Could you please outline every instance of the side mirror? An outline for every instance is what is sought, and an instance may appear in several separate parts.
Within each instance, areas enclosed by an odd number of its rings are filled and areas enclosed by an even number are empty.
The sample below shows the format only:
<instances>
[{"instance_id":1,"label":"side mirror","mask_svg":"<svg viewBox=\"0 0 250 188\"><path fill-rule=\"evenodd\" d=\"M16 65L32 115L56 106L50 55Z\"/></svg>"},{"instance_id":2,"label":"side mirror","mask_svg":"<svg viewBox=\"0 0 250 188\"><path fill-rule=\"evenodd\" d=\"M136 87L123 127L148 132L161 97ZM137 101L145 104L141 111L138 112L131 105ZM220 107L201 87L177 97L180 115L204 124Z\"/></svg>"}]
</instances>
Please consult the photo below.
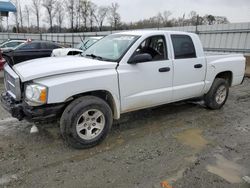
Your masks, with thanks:
<instances>
[{"instance_id":1,"label":"side mirror","mask_svg":"<svg viewBox=\"0 0 250 188\"><path fill-rule=\"evenodd\" d=\"M132 56L128 62L130 64L134 64L146 62L152 61L152 59L153 59L151 55L147 53L142 53L144 54L138 54L134 56Z\"/></svg>"}]
</instances>

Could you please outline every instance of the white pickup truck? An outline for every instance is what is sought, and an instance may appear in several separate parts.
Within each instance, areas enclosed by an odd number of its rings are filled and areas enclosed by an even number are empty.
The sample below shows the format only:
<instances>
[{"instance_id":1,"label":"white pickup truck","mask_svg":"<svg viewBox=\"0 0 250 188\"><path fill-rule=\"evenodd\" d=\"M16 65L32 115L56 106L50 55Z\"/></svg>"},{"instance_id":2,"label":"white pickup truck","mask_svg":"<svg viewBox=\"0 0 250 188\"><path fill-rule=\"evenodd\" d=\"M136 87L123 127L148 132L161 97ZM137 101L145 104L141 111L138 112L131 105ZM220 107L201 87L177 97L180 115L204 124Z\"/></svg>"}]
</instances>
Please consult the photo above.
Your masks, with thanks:
<instances>
[{"instance_id":1,"label":"white pickup truck","mask_svg":"<svg viewBox=\"0 0 250 188\"><path fill-rule=\"evenodd\" d=\"M201 97L209 109L220 109L225 103L228 97L229 87L241 84L244 78L245 66L245 58L239 54L205 56L201 42L196 34L170 31L131 31L110 35L102 39L86 50L82 57L42 58L21 63L13 66L8 65L4 66L5 91L2 95L1 100L4 107L18 120L26 119L32 122L55 119L60 119L60 126L61 132L68 144L76 148L85 148L92 147L100 143L107 135L114 119L119 119L121 114L137 110L194 98Z\"/></svg>"}]
</instances>

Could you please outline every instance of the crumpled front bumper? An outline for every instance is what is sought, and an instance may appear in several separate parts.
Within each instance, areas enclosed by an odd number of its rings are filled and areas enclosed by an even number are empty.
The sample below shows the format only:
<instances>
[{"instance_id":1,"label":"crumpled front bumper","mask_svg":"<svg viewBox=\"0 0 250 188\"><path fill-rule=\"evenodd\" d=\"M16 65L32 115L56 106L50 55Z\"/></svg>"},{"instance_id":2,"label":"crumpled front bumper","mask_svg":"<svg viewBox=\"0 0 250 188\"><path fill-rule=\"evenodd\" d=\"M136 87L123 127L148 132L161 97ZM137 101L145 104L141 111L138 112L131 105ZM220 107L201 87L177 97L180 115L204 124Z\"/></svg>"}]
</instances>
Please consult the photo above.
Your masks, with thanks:
<instances>
[{"instance_id":1,"label":"crumpled front bumper","mask_svg":"<svg viewBox=\"0 0 250 188\"><path fill-rule=\"evenodd\" d=\"M21 121L24 117L24 112L23 114L22 106L21 104L16 102L10 95L6 93L2 93L1 96L1 103L3 108L9 112L12 116L12 117L16 118Z\"/></svg>"},{"instance_id":2,"label":"crumpled front bumper","mask_svg":"<svg viewBox=\"0 0 250 188\"><path fill-rule=\"evenodd\" d=\"M8 111L12 116L20 121L24 119L35 122L50 121L58 119L61 115L62 114L65 107L65 104L60 104L46 105L38 107L33 107L29 106L24 102L17 102L7 93L3 93L1 96L1 103L4 109Z\"/></svg>"}]
</instances>

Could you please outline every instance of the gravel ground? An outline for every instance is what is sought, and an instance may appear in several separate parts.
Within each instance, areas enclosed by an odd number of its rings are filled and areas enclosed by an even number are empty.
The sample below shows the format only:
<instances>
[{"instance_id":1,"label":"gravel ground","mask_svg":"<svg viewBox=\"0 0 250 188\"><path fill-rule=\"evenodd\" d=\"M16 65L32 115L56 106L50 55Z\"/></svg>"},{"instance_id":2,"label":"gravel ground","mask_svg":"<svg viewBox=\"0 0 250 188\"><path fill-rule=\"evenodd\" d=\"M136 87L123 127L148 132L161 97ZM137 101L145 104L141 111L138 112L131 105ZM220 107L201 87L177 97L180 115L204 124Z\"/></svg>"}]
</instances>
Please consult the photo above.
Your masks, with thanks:
<instances>
[{"instance_id":1,"label":"gravel ground","mask_svg":"<svg viewBox=\"0 0 250 188\"><path fill-rule=\"evenodd\" d=\"M170 187L177 188L249 188L250 185L243 181L241 177L250 176L250 79L246 79L243 85L232 88L228 101L224 108L218 111L209 111L201 104L191 102L171 104L148 110L144 110L124 115L121 120L115 123L109 136L102 144L94 148L86 150L74 150L65 145L59 133L58 124L41 125L39 134L29 134L31 124L24 121L18 122L14 120L0 107L0 187L14 187L35 188L49 187L110 188L131 188L135 187L150 188ZM0 90L3 90L2 80L0 80Z\"/></svg>"}]
</instances>

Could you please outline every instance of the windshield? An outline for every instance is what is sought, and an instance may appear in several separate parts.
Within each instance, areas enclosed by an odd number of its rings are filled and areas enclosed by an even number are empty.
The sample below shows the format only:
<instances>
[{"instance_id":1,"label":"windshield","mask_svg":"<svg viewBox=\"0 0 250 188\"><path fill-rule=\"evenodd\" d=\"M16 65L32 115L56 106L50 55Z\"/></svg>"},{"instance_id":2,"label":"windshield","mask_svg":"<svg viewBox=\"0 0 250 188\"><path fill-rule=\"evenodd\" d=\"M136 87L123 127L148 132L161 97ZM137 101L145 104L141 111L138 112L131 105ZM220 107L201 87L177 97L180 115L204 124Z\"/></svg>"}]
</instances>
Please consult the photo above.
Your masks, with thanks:
<instances>
[{"instance_id":1,"label":"windshield","mask_svg":"<svg viewBox=\"0 0 250 188\"><path fill-rule=\"evenodd\" d=\"M14 48L23 43L25 42L23 41L10 41L6 42L0 45L0 48Z\"/></svg>"},{"instance_id":2,"label":"windshield","mask_svg":"<svg viewBox=\"0 0 250 188\"><path fill-rule=\"evenodd\" d=\"M82 56L95 58L101 60L106 60L115 62L119 60L128 49L139 37L140 36L116 34L118 35L110 35L100 40L88 48L83 54L84 55Z\"/></svg>"},{"instance_id":3,"label":"windshield","mask_svg":"<svg viewBox=\"0 0 250 188\"><path fill-rule=\"evenodd\" d=\"M20 44L13 49L16 50L21 48L21 47L26 45L27 43L28 42L24 42Z\"/></svg>"}]
</instances>

